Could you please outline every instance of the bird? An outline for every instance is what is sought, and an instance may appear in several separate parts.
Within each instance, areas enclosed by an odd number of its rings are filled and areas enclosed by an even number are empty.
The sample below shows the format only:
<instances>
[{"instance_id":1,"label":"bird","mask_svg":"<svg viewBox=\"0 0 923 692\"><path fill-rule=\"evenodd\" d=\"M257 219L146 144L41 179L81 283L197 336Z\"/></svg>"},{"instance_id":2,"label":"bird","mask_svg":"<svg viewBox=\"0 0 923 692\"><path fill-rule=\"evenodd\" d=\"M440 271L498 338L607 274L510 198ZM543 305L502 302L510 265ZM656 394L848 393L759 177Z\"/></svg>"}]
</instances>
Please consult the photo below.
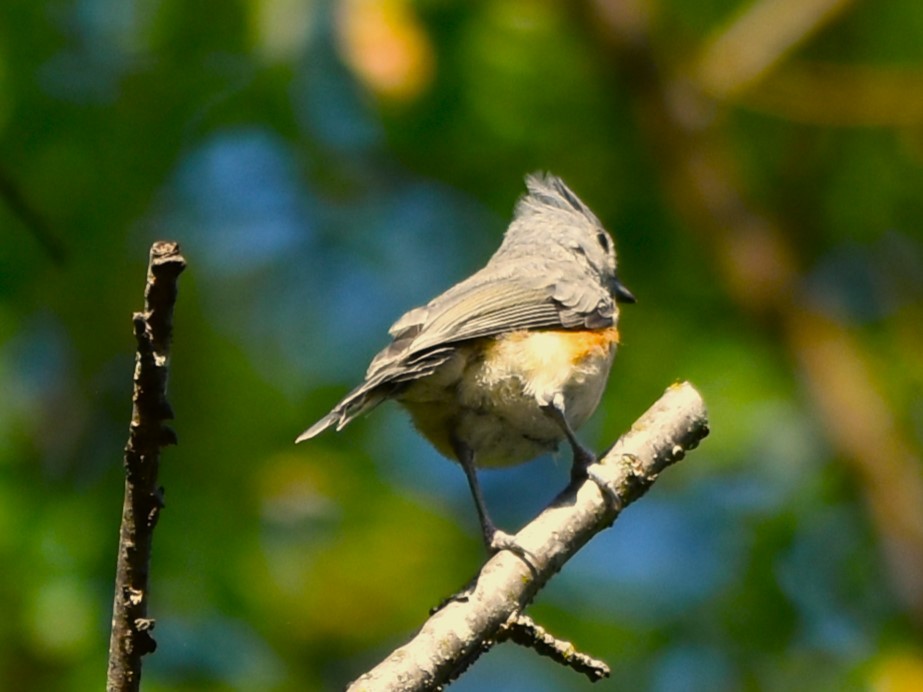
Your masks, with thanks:
<instances>
[{"instance_id":1,"label":"bird","mask_svg":"<svg viewBox=\"0 0 923 692\"><path fill-rule=\"evenodd\" d=\"M426 303L405 313L388 329L391 340L371 361L363 381L325 415L296 438L296 443L311 439L332 426L339 430L388 399L397 400L409 413L414 426L442 455L457 462L465 473L479 519L483 538L489 554L514 545L512 535L498 529L488 513L476 469L512 466L557 450L560 442L567 441L573 451L572 479L584 478L596 455L579 441L575 432L592 414L600 402L620 340L618 328L619 304L635 302L635 297L619 280L614 240L596 216L560 178L547 172L526 175L526 193L520 198L500 246L483 268Z\"/></svg>"}]
</instances>

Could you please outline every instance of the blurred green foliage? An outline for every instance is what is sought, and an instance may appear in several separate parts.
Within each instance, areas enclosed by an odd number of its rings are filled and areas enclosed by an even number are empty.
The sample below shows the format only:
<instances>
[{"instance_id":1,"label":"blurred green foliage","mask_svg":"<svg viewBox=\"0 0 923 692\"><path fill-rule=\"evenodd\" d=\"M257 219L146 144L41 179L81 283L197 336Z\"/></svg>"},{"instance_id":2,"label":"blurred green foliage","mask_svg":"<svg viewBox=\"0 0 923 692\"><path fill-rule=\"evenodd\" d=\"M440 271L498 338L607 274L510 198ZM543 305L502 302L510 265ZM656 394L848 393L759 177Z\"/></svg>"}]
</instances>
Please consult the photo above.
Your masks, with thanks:
<instances>
[{"instance_id":1,"label":"blurred green foliage","mask_svg":"<svg viewBox=\"0 0 923 692\"><path fill-rule=\"evenodd\" d=\"M151 603L159 649L144 662L145 690L298 690L339 688L405 639L433 605L467 581L483 557L463 475L420 441L395 407L386 407L347 430L295 448L291 440L358 380L392 320L480 266L499 242L526 172L544 168L563 176L617 237L623 278L640 300L622 314L623 343L603 405L582 436L596 447L607 445L675 379L691 379L709 403L714 434L560 574L531 610L541 623L612 666L619 689L923 689L920 507L904 502L920 485L923 438L923 107L923 5L913 0L858 4L804 0L829 12L795 27L789 49L765 39L781 29L768 19L741 45L777 48L757 78L721 93L711 92L698 66L754 12L785 2L598 1L306 0L47 0L0 4L0 565L0 688L22 690L87 690L103 685L132 371L131 312L141 308L147 248L158 237L179 240L190 265L180 282L170 394L180 446L166 450L162 470L167 505L155 535ZM756 277L776 266L731 219L720 236L676 188L669 159L689 156L666 133L703 133L732 157L727 180L692 176L707 191L729 188L768 217L787 250L791 294L753 300L758 281L734 280L733 262L746 260ZM488 502L507 529L521 525L564 486L569 458L484 475ZM508 645L491 652L456 685L458 689L558 690L584 684L547 661ZM689 120L664 125L643 98L666 84L661 100ZM656 71L620 59L628 45ZM742 65L718 60L720 78ZM786 315L809 314L793 328Z\"/></svg>"}]
</instances>

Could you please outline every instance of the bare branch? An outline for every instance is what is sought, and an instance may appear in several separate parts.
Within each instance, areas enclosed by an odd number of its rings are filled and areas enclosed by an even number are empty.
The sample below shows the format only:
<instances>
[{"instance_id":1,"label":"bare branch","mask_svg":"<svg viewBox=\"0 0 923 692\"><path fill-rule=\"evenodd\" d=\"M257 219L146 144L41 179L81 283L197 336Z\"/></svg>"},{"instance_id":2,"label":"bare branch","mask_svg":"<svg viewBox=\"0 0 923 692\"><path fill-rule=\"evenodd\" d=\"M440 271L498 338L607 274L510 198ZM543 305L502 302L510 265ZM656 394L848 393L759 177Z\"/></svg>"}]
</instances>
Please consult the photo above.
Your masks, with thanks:
<instances>
[{"instance_id":1,"label":"bare branch","mask_svg":"<svg viewBox=\"0 0 923 692\"><path fill-rule=\"evenodd\" d=\"M157 477L161 447L176 442L175 433L163 423L174 417L166 398L167 371L178 276L186 266L177 243L161 241L152 245L145 294L145 312L133 314L134 333L138 344L134 377L132 417L124 459L126 477L117 566L107 681L107 692L123 692L139 690L142 656L155 650L156 644L150 634L155 624L147 615L148 580L153 533L163 501Z\"/></svg>"},{"instance_id":2,"label":"bare branch","mask_svg":"<svg viewBox=\"0 0 923 692\"><path fill-rule=\"evenodd\" d=\"M64 244L55 234L44 218L27 199L19 184L10 176L4 168L0 167L0 199L19 220L27 231L32 234L35 239L55 264L60 265L64 264L67 254Z\"/></svg>"},{"instance_id":3,"label":"bare branch","mask_svg":"<svg viewBox=\"0 0 923 692\"><path fill-rule=\"evenodd\" d=\"M727 101L746 108L797 122L836 127L914 127L923 122L923 70L911 67L890 66L846 65L818 62L791 60L761 81L760 88L728 96Z\"/></svg>"},{"instance_id":4,"label":"bare branch","mask_svg":"<svg viewBox=\"0 0 923 692\"><path fill-rule=\"evenodd\" d=\"M609 677L611 672L607 664L577 651L572 643L558 639L537 624L528 616L520 614L502 628L497 640L498 642L508 640L520 645L534 649L539 655L544 655L561 664L587 676L593 682Z\"/></svg>"},{"instance_id":5,"label":"bare branch","mask_svg":"<svg viewBox=\"0 0 923 692\"><path fill-rule=\"evenodd\" d=\"M799 45L805 42L850 7L855 0L759 0L750 5L728 26L705 44L696 71L700 86L717 98L726 98L752 87L767 75Z\"/></svg>"},{"instance_id":6,"label":"bare branch","mask_svg":"<svg viewBox=\"0 0 923 692\"><path fill-rule=\"evenodd\" d=\"M492 556L466 590L452 598L428 620L414 638L352 684L350 691L431 690L454 678L495 643L505 625L514 621L540 590L592 536L611 525L623 508L645 493L661 471L684 456L708 433L706 408L698 392L688 382L672 386L607 453L600 463L590 467L591 479L572 484L535 519L516 535L515 540L529 558L529 562L506 550Z\"/></svg>"}]
</instances>

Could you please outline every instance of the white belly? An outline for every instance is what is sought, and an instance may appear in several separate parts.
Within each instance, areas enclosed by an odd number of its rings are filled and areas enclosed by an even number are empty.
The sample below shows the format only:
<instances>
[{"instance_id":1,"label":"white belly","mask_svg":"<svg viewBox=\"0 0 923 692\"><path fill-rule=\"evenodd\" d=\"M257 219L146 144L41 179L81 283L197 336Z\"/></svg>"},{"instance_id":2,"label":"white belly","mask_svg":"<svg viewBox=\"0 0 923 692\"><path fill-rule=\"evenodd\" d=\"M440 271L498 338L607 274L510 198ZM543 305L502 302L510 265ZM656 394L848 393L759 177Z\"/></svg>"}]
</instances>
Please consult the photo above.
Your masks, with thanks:
<instances>
[{"instance_id":1,"label":"white belly","mask_svg":"<svg viewBox=\"0 0 923 692\"><path fill-rule=\"evenodd\" d=\"M565 435L559 424L543 410L558 392L563 393L566 418L574 430L582 426L595 410L604 390L616 348L615 339L590 349L575 358L574 343L566 332L549 331L512 334L493 343L484 358L472 361L458 385L457 394L460 413L455 434L475 451L475 460L478 466L503 466L521 463L556 448Z\"/></svg>"}]
</instances>

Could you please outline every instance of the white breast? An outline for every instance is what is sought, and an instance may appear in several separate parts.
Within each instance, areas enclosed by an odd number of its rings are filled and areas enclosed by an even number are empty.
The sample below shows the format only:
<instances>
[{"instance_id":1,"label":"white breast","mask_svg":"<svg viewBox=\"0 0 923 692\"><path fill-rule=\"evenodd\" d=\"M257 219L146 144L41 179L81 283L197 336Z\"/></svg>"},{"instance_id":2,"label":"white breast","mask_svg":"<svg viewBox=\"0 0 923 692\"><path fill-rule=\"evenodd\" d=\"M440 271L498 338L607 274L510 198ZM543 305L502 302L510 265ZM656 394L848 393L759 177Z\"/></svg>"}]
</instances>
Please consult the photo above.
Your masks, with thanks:
<instances>
[{"instance_id":1,"label":"white breast","mask_svg":"<svg viewBox=\"0 0 923 692\"><path fill-rule=\"evenodd\" d=\"M458 385L458 400L461 411L457 434L474 449L476 462L482 466L509 465L524 462L556 447L565 436L559 425L541 409L560 391L564 396L566 417L574 429L579 428L596 409L605 386L616 348L617 332L612 339L592 339L587 343L575 343L573 333L554 331L512 333L498 339L488 347L483 358L471 362Z\"/></svg>"}]
</instances>

